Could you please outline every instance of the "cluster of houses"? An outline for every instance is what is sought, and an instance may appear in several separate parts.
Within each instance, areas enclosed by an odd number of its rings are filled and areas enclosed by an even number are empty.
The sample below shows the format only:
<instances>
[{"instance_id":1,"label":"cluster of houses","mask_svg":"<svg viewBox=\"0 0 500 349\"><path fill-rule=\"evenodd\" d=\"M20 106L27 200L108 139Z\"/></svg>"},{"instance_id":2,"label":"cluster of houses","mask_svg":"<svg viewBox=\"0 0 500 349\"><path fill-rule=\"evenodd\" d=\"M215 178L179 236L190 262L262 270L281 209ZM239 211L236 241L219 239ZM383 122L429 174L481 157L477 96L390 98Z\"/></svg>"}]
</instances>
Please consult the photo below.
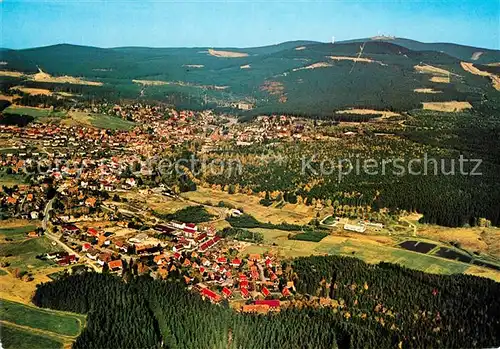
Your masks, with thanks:
<instances>
[{"instance_id":1,"label":"cluster of houses","mask_svg":"<svg viewBox=\"0 0 500 349\"><path fill-rule=\"evenodd\" d=\"M128 260L133 260L138 267L141 273L148 273L154 277L162 279L174 278L183 280L189 288L199 292L201 296L214 303L219 303L224 299L251 302L241 311L250 312L279 311L279 299L289 297L294 289L293 284L282 284L282 274L281 263L271 254L264 255L254 254L238 258L238 243L227 241L216 234L216 230L210 226L199 226L190 223L170 222L154 225L147 231L128 238L114 236L112 233L106 233L104 229L89 228L81 229L74 224L65 224L60 227L65 236L80 237L80 251L93 263L114 273L122 273Z\"/></svg>"},{"instance_id":2,"label":"cluster of houses","mask_svg":"<svg viewBox=\"0 0 500 349\"><path fill-rule=\"evenodd\" d=\"M78 263L78 259L75 254L69 254L71 253L64 251L60 251L62 252L56 252L46 253L44 257L45 259L53 261L59 265L60 266L69 266L67 265Z\"/></svg>"},{"instance_id":3,"label":"cluster of houses","mask_svg":"<svg viewBox=\"0 0 500 349\"><path fill-rule=\"evenodd\" d=\"M31 186L22 184L20 185L14 186L7 188L2 188L0 191L0 208L4 216L3 218L17 217L23 219L27 219L36 220L42 218L45 201L45 197L47 192L47 185L37 185Z\"/></svg>"},{"instance_id":4,"label":"cluster of houses","mask_svg":"<svg viewBox=\"0 0 500 349\"><path fill-rule=\"evenodd\" d=\"M166 107L137 104L113 105L104 103L76 110L111 115L138 122L137 126L128 131L114 131L78 125L33 123L23 127L0 125L0 137L10 142L9 152L0 153L0 163L3 169L15 175L28 174L30 183L0 191L0 208L10 216L36 220L42 219L50 197L57 196L49 215L49 221L59 226L65 240L69 242L75 254L61 252L45 256L62 266L84 261L114 273L124 273L131 260L140 272L148 273L158 278L180 278L189 286L214 303L227 299L248 301L243 311L258 312L279 310L280 298L291 296L294 286L282 283L281 263L272 255L252 255L242 258L238 257L238 243L229 242L217 235L214 227L176 222L147 225L147 230L133 236L116 236L105 229L87 228L77 222L81 216L102 219L119 226L122 215L109 206L110 193L135 190L153 177L152 169L145 160L189 141L198 141L209 149L220 141L235 142L241 146L270 139L293 140L308 140L313 129L299 119L282 116L263 117L249 124L233 124L229 117L216 115L210 111L177 111ZM242 104L238 108L244 109L250 107ZM233 209L234 216L242 213ZM122 226L129 227L126 221Z\"/></svg>"},{"instance_id":5,"label":"cluster of houses","mask_svg":"<svg viewBox=\"0 0 500 349\"><path fill-rule=\"evenodd\" d=\"M247 303L241 310L245 312L256 312L279 311L280 307L280 299L290 297L294 288L293 283L282 284L281 277L282 273L281 266L275 258L270 255L262 256L257 254L249 255L244 258L233 257L229 259L218 251L202 258L200 264L191 261L193 256L186 256L183 264L193 269L192 275L201 275L201 281L198 277L198 282L193 284L193 289L200 293L200 295L214 303L218 303L225 299L230 300L243 300ZM193 282L191 278L184 279L189 284Z\"/></svg>"}]
</instances>

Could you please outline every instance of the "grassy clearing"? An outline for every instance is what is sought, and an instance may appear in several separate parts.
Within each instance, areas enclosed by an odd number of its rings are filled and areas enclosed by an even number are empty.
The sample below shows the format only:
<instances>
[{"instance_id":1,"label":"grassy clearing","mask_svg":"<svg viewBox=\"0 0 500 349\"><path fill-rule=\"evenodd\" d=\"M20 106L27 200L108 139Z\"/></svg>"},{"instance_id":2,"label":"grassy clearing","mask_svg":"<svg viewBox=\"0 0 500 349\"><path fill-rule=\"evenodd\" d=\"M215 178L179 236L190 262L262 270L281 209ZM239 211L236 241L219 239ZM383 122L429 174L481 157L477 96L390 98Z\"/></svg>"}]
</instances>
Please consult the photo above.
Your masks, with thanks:
<instances>
[{"instance_id":1,"label":"grassy clearing","mask_svg":"<svg viewBox=\"0 0 500 349\"><path fill-rule=\"evenodd\" d=\"M461 62L461 67L466 71L472 74L476 75L489 77L491 79L493 87L498 91L500 91L500 78L496 75L486 71L483 71L474 66L473 63L463 62Z\"/></svg>"},{"instance_id":2,"label":"grassy clearing","mask_svg":"<svg viewBox=\"0 0 500 349\"><path fill-rule=\"evenodd\" d=\"M53 94L52 91L48 90L49 89L33 88L29 88L21 86L15 86L10 89L12 90L18 90L24 93L30 94L33 95L45 95L49 96Z\"/></svg>"},{"instance_id":3,"label":"grassy clearing","mask_svg":"<svg viewBox=\"0 0 500 349\"><path fill-rule=\"evenodd\" d=\"M457 112L472 108L472 105L468 102L453 101L449 101L447 102L423 102L423 109L426 110L430 110L444 112Z\"/></svg>"},{"instance_id":4,"label":"grassy clearing","mask_svg":"<svg viewBox=\"0 0 500 349\"><path fill-rule=\"evenodd\" d=\"M348 239L336 245L328 244L322 245L317 248L315 252L325 252L331 254L337 254L357 257L369 263L389 262L399 264L414 269L434 273L444 274L463 273L469 267L467 264L451 261L427 255L417 253L387 246L372 244L368 244L350 239Z\"/></svg>"},{"instance_id":5,"label":"grassy clearing","mask_svg":"<svg viewBox=\"0 0 500 349\"><path fill-rule=\"evenodd\" d=\"M263 245L251 245L246 247L241 251L241 255L252 253L261 253L269 251L283 258L292 258L302 256L332 254L350 256L359 258L369 263L387 262L400 264L407 267L432 273L446 274L463 273L472 267L467 264L453 261L396 248L390 246L395 243L392 238L384 236L371 236L360 234L345 234L341 235L333 234L328 235L319 242L288 240L289 232L273 229L263 229L257 228L252 230L263 234L264 240ZM496 275L500 276L500 274L493 271L483 276Z\"/></svg>"},{"instance_id":6,"label":"grassy clearing","mask_svg":"<svg viewBox=\"0 0 500 349\"><path fill-rule=\"evenodd\" d=\"M210 49L209 48L208 52L211 56L227 58L236 58L247 57L248 55L247 53L241 52L226 51Z\"/></svg>"},{"instance_id":7,"label":"grassy clearing","mask_svg":"<svg viewBox=\"0 0 500 349\"><path fill-rule=\"evenodd\" d=\"M28 233L35 230L37 226L33 225L25 225L27 226L18 227L0 228L0 238L1 240L8 239L12 239L12 241L15 241L26 240L26 233Z\"/></svg>"},{"instance_id":8,"label":"grassy clearing","mask_svg":"<svg viewBox=\"0 0 500 349\"><path fill-rule=\"evenodd\" d=\"M418 88L413 90L415 91L413 92L419 93L436 94L442 93L442 91L431 89L433 88Z\"/></svg>"},{"instance_id":9,"label":"grassy clearing","mask_svg":"<svg viewBox=\"0 0 500 349\"><path fill-rule=\"evenodd\" d=\"M31 116L35 118L48 117L63 117L67 114L64 112L60 112L47 109L31 107L19 106L12 105L4 110L4 113L22 115L27 115Z\"/></svg>"},{"instance_id":10,"label":"grassy clearing","mask_svg":"<svg viewBox=\"0 0 500 349\"><path fill-rule=\"evenodd\" d=\"M230 204L236 208L242 208L244 212L248 212L261 222L269 222L275 224L285 222L292 224L304 225L309 223L314 217L316 212L312 206L287 204L280 208L272 206L266 207L262 206L259 202L261 198L253 195L239 194L230 194L225 192L199 187L196 191L183 193L182 196L188 199L202 204L209 200L214 203L218 203L220 200Z\"/></svg>"},{"instance_id":11,"label":"grassy clearing","mask_svg":"<svg viewBox=\"0 0 500 349\"><path fill-rule=\"evenodd\" d=\"M66 123L73 124L81 124L95 127L99 128L117 130L129 130L135 127L135 123L130 121L125 120L118 117L108 115L79 112L72 112L69 114L70 118L64 122Z\"/></svg>"},{"instance_id":12,"label":"grassy clearing","mask_svg":"<svg viewBox=\"0 0 500 349\"><path fill-rule=\"evenodd\" d=\"M0 245L0 257L1 259L10 263L10 268L18 268L24 270L34 269L49 266L53 263L35 258L39 255L50 252L55 252L61 250L57 246L53 246L48 238L41 236L43 237L29 239L21 241L17 241L2 243Z\"/></svg>"},{"instance_id":13,"label":"grassy clearing","mask_svg":"<svg viewBox=\"0 0 500 349\"><path fill-rule=\"evenodd\" d=\"M426 64L421 64L414 66L415 70L419 72L420 73L433 74L437 75L448 76L453 73L450 72L450 71L440 68Z\"/></svg>"},{"instance_id":14,"label":"grassy clearing","mask_svg":"<svg viewBox=\"0 0 500 349\"><path fill-rule=\"evenodd\" d=\"M118 130L129 130L135 127L135 123L130 121L125 120L120 118L102 114L92 114L91 118L91 123L94 127L107 129Z\"/></svg>"},{"instance_id":15,"label":"grassy clearing","mask_svg":"<svg viewBox=\"0 0 500 349\"><path fill-rule=\"evenodd\" d=\"M309 230L311 231L307 231L297 234L296 234L290 237L291 240L296 240L307 241L318 242L320 241L328 235L327 233L313 230Z\"/></svg>"},{"instance_id":16,"label":"grassy clearing","mask_svg":"<svg viewBox=\"0 0 500 349\"><path fill-rule=\"evenodd\" d=\"M482 277L489 278L498 282L500 282L500 273L490 269L477 266L471 266L465 271L465 275L466 274Z\"/></svg>"},{"instance_id":17,"label":"grassy clearing","mask_svg":"<svg viewBox=\"0 0 500 349\"><path fill-rule=\"evenodd\" d=\"M2 331L1 335L2 343L2 348L7 349L52 349L63 348L63 342L52 338L32 333L28 330L17 328L4 323L2 326Z\"/></svg>"},{"instance_id":18,"label":"grassy clearing","mask_svg":"<svg viewBox=\"0 0 500 349\"><path fill-rule=\"evenodd\" d=\"M0 186L12 187L16 185L19 185L26 184L25 177L25 176L17 174L7 174L3 172L0 172Z\"/></svg>"},{"instance_id":19,"label":"grassy clearing","mask_svg":"<svg viewBox=\"0 0 500 349\"><path fill-rule=\"evenodd\" d=\"M96 86L102 86L103 84L102 82L90 81L86 80L76 77L64 75L65 76L52 76L49 74L44 72L39 68L39 72L35 74L29 76L29 80L44 82L52 83L71 84L85 85Z\"/></svg>"},{"instance_id":20,"label":"grassy clearing","mask_svg":"<svg viewBox=\"0 0 500 349\"><path fill-rule=\"evenodd\" d=\"M15 277L13 274L9 273L5 275L0 275L0 298L7 299L25 304L30 304L34 293L36 289L36 285L41 283L53 281L46 275L64 270L64 267L54 266L51 267L30 271L34 280L27 282Z\"/></svg>"},{"instance_id":21,"label":"grassy clearing","mask_svg":"<svg viewBox=\"0 0 500 349\"><path fill-rule=\"evenodd\" d=\"M397 116L401 116L401 114L395 112L379 110L367 109L363 109L356 108L352 109L348 109L344 110L336 111L336 113L341 114L347 114L368 115L380 115L384 118L394 117Z\"/></svg>"},{"instance_id":22,"label":"grassy clearing","mask_svg":"<svg viewBox=\"0 0 500 349\"><path fill-rule=\"evenodd\" d=\"M23 77L24 75L23 73L15 71L10 71L0 70L0 76L17 77Z\"/></svg>"},{"instance_id":23,"label":"grassy clearing","mask_svg":"<svg viewBox=\"0 0 500 349\"><path fill-rule=\"evenodd\" d=\"M175 200L171 198L161 195L156 194L145 196L140 196L142 195L131 191L131 193L127 193L121 196L126 198L130 201L138 198L139 197L143 198L149 208L153 210L162 214L170 214L176 211L192 205L188 202L179 200Z\"/></svg>"},{"instance_id":24,"label":"grassy clearing","mask_svg":"<svg viewBox=\"0 0 500 349\"><path fill-rule=\"evenodd\" d=\"M263 235L264 239L264 243L269 244L276 243L281 240L287 240L290 233L289 231L286 231L275 229L254 228L248 230L255 232L260 233Z\"/></svg>"},{"instance_id":25,"label":"grassy clearing","mask_svg":"<svg viewBox=\"0 0 500 349\"><path fill-rule=\"evenodd\" d=\"M170 82L155 80L132 80L132 82L142 85L147 86L157 86L168 85L169 83Z\"/></svg>"},{"instance_id":26,"label":"grassy clearing","mask_svg":"<svg viewBox=\"0 0 500 349\"><path fill-rule=\"evenodd\" d=\"M80 333L85 317L71 314L65 314L58 312L36 308L34 307L2 299L0 306L0 318L5 321L19 325L47 331L67 336L76 336Z\"/></svg>"},{"instance_id":27,"label":"grassy clearing","mask_svg":"<svg viewBox=\"0 0 500 349\"><path fill-rule=\"evenodd\" d=\"M449 77L439 76L434 76L430 78L429 81L439 83L450 83L450 79Z\"/></svg>"},{"instance_id":28,"label":"grassy clearing","mask_svg":"<svg viewBox=\"0 0 500 349\"><path fill-rule=\"evenodd\" d=\"M421 224L417 223L417 236L426 238L444 243L454 242L459 243L461 247L469 251L478 253L482 258L490 256L497 260L500 259L500 229L492 227L488 228L475 227L467 228L451 228L434 225Z\"/></svg>"}]
</instances>

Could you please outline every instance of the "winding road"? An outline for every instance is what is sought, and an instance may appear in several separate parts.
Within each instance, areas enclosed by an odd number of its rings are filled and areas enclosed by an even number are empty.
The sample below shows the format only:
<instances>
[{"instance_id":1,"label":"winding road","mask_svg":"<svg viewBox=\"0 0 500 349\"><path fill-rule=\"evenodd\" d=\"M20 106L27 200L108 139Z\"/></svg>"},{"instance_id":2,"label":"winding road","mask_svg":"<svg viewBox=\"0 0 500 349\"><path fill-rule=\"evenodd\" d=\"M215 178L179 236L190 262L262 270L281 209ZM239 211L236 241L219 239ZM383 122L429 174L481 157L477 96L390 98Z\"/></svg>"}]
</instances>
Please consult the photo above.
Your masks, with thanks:
<instances>
[{"instance_id":1,"label":"winding road","mask_svg":"<svg viewBox=\"0 0 500 349\"><path fill-rule=\"evenodd\" d=\"M85 256L80 254L72 249L70 247L60 240L58 236L49 232L47 228L49 216L50 211L52 210L52 206L55 198L51 198L48 202L44 210L44 217L42 221L42 227L44 231L45 236L52 240L62 247L67 253L73 254L81 261L83 261L90 266L97 272L100 272L101 270Z\"/></svg>"}]
</instances>

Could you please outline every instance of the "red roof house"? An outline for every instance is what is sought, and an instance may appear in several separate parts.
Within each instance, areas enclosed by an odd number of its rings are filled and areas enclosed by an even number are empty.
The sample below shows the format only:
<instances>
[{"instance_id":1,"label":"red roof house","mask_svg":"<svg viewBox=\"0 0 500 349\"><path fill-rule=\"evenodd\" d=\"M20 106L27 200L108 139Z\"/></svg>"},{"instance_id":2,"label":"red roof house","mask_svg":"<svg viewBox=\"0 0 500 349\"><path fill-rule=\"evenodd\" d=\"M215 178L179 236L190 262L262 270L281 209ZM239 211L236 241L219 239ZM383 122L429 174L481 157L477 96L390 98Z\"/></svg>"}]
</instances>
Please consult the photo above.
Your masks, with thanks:
<instances>
[{"instance_id":1,"label":"red roof house","mask_svg":"<svg viewBox=\"0 0 500 349\"><path fill-rule=\"evenodd\" d=\"M197 230L196 224L194 223L188 223L187 222L186 227L196 230Z\"/></svg>"},{"instance_id":2,"label":"red roof house","mask_svg":"<svg viewBox=\"0 0 500 349\"><path fill-rule=\"evenodd\" d=\"M118 271L122 269L123 267L123 265L122 260L113 260L115 261L110 261L108 262L108 266L111 271Z\"/></svg>"},{"instance_id":3,"label":"red roof house","mask_svg":"<svg viewBox=\"0 0 500 349\"><path fill-rule=\"evenodd\" d=\"M220 295L217 294L211 290L207 288L204 288L202 291L202 295L208 298L213 302L219 302L221 299Z\"/></svg>"},{"instance_id":4,"label":"red roof house","mask_svg":"<svg viewBox=\"0 0 500 349\"><path fill-rule=\"evenodd\" d=\"M99 235L99 233L97 229L93 228L89 228L87 232L88 235L95 237L98 235Z\"/></svg>"},{"instance_id":5,"label":"red roof house","mask_svg":"<svg viewBox=\"0 0 500 349\"><path fill-rule=\"evenodd\" d=\"M281 292L284 297L287 297L291 295L291 294L288 288L286 287L284 288L283 288L282 292Z\"/></svg>"},{"instance_id":6,"label":"red roof house","mask_svg":"<svg viewBox=\"0 0 500 349\"><path fill-rule=\"evenodd\" d=\"M226 287L225 286L222 290L223 295L227 298L228 298L232 295L232 291Z\"/></svg>"},{"instance_id":7,"label":"red roof house","mask_svg":"<svg viewBox=\"0 0 500 349\"><path fill-rule=\"evenodd\" d=\"M264 297L268 297L270 295L270 291L264 286L265 287L262 287L261 291L264 296Z\"/></svg>"},{"instance_id":8,"label":"red roof house","mask_svg":"<svg viewBox=\"0 0 500 349\"><path fill-rule=\"evenodd\" d=\"M274 300L255 300L254 304L255 303L257 305L267 305L272 308L279 308L280 306L280 300L276 299L272 299Z\"/></svg>"},{"instance_id":9,"label":"red roof house","mask_svg":"<svg viewBox=\"0 0 500 349\"><path fill-rule=\"evenodd\" d=\"M245 298L249 298L250 295L248 290L247 289L243 287L243 288L240 289L240 291L243 297Z\"/></svg>"}]
</instances>

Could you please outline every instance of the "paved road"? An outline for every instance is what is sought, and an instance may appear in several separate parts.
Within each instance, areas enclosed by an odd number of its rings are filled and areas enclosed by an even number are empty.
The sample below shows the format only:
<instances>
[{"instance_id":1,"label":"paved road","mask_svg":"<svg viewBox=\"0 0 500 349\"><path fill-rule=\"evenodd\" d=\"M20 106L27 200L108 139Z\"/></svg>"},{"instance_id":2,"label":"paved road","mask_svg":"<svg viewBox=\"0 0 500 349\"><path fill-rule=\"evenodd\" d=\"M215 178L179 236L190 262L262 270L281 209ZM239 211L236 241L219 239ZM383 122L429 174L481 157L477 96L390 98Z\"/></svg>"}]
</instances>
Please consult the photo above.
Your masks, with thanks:
<instances>
[{"instance_id":1,"label":"paved road","mask_svg":"<svg viewBox=\"0 0 500 349\"><path fill-rule=\"evenodd\" d=\"M53 202L55 198L50 200L45 207L44 212L44 217L42 223L42 227L46 236L55 242L63 248L67 252L74 255L81 261L85 262L93 268L96 272L100 272L100 269L85 256L80 254L72 249L67 245L61 241L60 241L59 237L54 234L50 233L47 228L49 216L49 214L52 209Z\"/></svg>"},{"instance_id":2,"label":"paved road","mask_svg":"<svg viewBox=\"0 0 500 349\"><path fill-rule=\"evenodd\" d=\"M47 225L49 217L49 214L52 209L53 203L55 199L55 197L50 200L49 201L46 205L43 213L44 217L42 221L42 227L44 231L47 231Z\"/></svg>"},{"instance_id":3,"label":"paved road","mask_svg":"<svg viewBox=\"0 0 500 349\"><path fill-rule=\"evenodd\" d=\"M417 234L417 229L416 225L412 223L405 218L401 218L401 220L409 224L409 225L413 230L413 236L416 236Z\"/></svg>"},{"instance_id":4,"label":"paved road","mask_svg":"<svg viewBox=\"0 0 500 349\"><path fill-rule=\"evenodd\" d=\"M264 275L264 270L261 264L260 263L256 263L257 266L259 270L261 280L264 284L266 281L266 279Z\"/></svg>"}]
</instances>

